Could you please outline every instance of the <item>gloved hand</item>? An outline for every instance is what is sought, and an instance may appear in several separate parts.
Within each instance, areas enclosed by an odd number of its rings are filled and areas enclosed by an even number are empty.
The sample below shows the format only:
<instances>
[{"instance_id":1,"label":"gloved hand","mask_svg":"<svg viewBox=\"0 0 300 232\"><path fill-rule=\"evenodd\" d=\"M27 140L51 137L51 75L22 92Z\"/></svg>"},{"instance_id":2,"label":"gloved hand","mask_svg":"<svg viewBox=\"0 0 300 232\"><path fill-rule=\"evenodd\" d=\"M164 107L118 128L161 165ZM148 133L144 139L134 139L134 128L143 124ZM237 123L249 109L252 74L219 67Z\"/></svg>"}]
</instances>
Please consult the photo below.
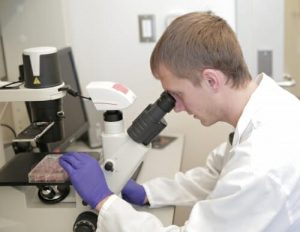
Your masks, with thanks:
<instances>
[{"instance_id":1,"label":"gloved hand","mask_svg":"<svg viewBox=\"0 0 300 232\"><path fill-rule=\"evenodd\" d=\"M122 196L123 199L130 203L141 206L145 205L146 192L143 186L130 179L124 187L121 192Z\"/></svg>"},{"instance_id":2,"label":"gloved hand","mask_svg":"<svg viewBox=\"0 0 300 232\"><path fill-rule=\"evenodd\" d=\"M71 182L73 186L83 200L93 208L97 207L97 204L112 193L108 187L102 170L97 160L91 156L85 153L69 152L60 157L59 162L61 166L65 169L69 176Z\"/></svg>"}]
</instances>

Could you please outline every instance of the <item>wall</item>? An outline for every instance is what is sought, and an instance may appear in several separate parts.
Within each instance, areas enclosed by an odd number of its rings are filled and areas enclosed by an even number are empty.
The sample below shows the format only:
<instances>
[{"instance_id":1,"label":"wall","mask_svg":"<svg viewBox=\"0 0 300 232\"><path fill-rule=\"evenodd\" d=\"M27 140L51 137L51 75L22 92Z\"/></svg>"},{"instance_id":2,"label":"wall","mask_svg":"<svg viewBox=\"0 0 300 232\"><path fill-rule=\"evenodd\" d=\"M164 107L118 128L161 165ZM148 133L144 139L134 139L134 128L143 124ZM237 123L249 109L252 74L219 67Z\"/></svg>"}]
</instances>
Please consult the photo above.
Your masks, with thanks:
<instances>
[{"instance_id":1,"label":"wall","mask_svg":"<svg viewBox=\"0 0 300 232\"><path fill-rule=\"evenodd\" d=\"M4 80L6 77L6 71L4 57L4 53L2 45L2 41L1 28L1 22L0 25L0 79Z\"/></svg>"},{"instance_id":2,"label":"wall","mask_svg":"<svg viewBox=\"0 0 300 232\"><path fill-rule=\"evenodd\" d=\"M252 75L255 76L258 74L258 65L257 52L260 50L273 50L273 64L272 77L277 81L282 81L284 73L284 6L285 0L280 0L275 1L271 0L254 0L248 1L240 0L236 0L237 18L236 23L238 37L241 43L245 58L250 69Z\"/></svg>"},{"instance_id":3,"label":"wall","mask_svg":"<svg viewBox=\"0 0 300 232\"><path fill-rule=\"evenodd\" d=\"M291 75L292 78L296 80L296 85L287 89L299 97L300 95L300 71L299 67L300 57L300 0L289 0L285 2L285 41L287 41L285 44L285 51L284 55L285 59L285 72Z\"/></svg>"}]
</instances>

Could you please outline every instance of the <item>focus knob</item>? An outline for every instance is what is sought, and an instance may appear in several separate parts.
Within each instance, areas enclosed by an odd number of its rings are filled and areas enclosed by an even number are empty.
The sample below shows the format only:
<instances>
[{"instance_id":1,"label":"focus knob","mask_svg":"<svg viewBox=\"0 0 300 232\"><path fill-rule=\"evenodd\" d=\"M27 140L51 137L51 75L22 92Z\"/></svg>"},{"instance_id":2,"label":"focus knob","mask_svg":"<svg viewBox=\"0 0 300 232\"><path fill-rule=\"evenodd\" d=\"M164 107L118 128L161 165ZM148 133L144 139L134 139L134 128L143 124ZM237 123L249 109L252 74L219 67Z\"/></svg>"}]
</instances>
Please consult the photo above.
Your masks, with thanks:
<instances>
[{"instance_id":1,"label":"focus knob","mask_svg":"<svg viewBox=\"0 0 300 232\"><path fill-rule=\"evenodd\" d=\"M96 213L90 211L86 211L78 215L73 227L73 232L95 232L97 227L97 214L94 214Z\"/></svg>"},{"instance_id":2,"label":"focus knob","mask_svg":"<svg viewBox=\"0 0 300 232\"><path fill-rule=\"evenodd\" d=\"M107 160L104 165L104 169L107 171L113 172L114 170L114 162L111 160Z\"/></svg>"}]
</instances>

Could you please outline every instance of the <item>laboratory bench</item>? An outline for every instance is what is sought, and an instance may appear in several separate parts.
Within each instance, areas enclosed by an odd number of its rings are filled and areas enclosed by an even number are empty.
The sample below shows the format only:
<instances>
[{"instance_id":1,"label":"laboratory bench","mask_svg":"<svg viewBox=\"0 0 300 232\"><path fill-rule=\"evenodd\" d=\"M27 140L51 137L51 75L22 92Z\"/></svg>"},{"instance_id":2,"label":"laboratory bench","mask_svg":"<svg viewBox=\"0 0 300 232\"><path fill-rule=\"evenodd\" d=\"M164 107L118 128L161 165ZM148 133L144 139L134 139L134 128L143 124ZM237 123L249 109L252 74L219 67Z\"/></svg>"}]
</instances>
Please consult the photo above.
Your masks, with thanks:
<instances>
[{"instance_id":1,"label":"laboratory bench","mask_svg":"<svg viewBox=\"0 0 300 232\"><path fill-rule=\"evenodd\" d=\"M0 169L0 186L26 186L31 185L35 186L44 185L59 185L70 184L70 181L60 182L54 182L46 181L48 182L42 181L43 182L34 181L30 182L28 176L30 172L42 159L50 154L56 154L52 152L35 153L29 152L24 152L26 153L21 153L14 156L5 164ZM99 160L100 156L100 153L91 151L90 154L94 157ZM58 153L59 155L62 153Z\"/></svg>"}]
</instances>

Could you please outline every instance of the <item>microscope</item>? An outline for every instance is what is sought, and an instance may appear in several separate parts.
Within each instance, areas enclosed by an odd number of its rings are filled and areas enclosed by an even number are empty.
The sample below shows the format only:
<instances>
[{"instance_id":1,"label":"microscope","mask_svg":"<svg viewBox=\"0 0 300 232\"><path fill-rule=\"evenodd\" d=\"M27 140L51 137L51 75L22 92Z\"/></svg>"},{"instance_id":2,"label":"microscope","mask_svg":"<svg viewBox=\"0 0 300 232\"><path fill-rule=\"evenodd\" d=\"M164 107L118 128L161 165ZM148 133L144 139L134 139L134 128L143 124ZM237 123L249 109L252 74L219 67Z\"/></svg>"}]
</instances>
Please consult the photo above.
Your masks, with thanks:
<instances>
[{"instance_id":1,"label":"microscope","mask_svg":"<svg viewBox=\"0 0 300 232\"><path fill-rule=\"evenodd\" d=\"M62 99L66 93L60 90L64 85L60 77L57 56L57 49L53 47L37 47L24 50L23 55L23 65L21 69L21 76L24 76L24 83L21 81L7 83L3 82L0 82L0 101L5 102L14 102L19 101L26 102L27 107L31 124L17 136L13 142L18 143L30 143L40 149L40 151L47 151L46 146L47 143L58 141L62 139L64 135L63 126L63 121L64 113L62 109ZM17 146L15 151L18 151Z\"/></svg>"},{"instance_id":2,"label":"microscope","mask_svg":"<svg viewBox=\"0 0 300 232\"><path fill-rule=\"evenodd\" d=\"M64 135L64 126L63 122L64 114L63 110L62 99L67 93L61 90L64 86L60 76L58 62L57 49L53 47L35 47L33 48L25 49L23 53L23 64L20 69L21 81L6 83L0 81L0 101L9 102L24 101L26 105L30 121L30 125L21 132L13 139L12 144L15 154L27 152L31 153L38 152L48 152L47 144L61 140ZM39 185L39 190L38 195L42 201L51 201L60 200L66 197L69 192L69 187L66 185L62 186ZM31 158L36 160L36 157ZM15 182L18 182L17 177Z\"/></svg>"},{"instance_id":3,"label":"microscope","mask_svg":"<svg viewBox=\"0 0 300 232\"><path fill-rule=\"evenodd\" d=\"M46 47L24 49L23 57L24 71L24 85L16 85L12 83L0 83L0 102L25 101L27 105L31 124L14 139L14 144L18 147L14 150L20 151L27 142L39 152L37 153L31 151L24 155L20 152L14 157L16 162L8 162L0 171L0 186L17 186L28 185L27 173L46 155L51 153L47 148L47 143L58 141L64 137L63 121L64 115L62 101L68 89L61 80L58 69L56 48ZM119 194L122 188L133 175L142 162L145 155L151 147L150 142L168 125L163 117L175 107L175 100L168 92L164 91L153 104L149 104L133 122L131 126L125 132L122 110L130 106L136 99L135 94L128 88L120 83L110 82L90 82L86 88L89 96L98 111L103 112L104 124L102 136L102 150L105 160L99 164L103 167L105 177L110 188L114 193ZM44 213L44 209L49 208L49 218L56 216L57 220L64 220L60 224L73 222L73 232L88 231L92 232L96 230L97 215L93 210L89 209L69 185L70 183L54 185L39 185L38 200L42 200L42 204L30 198L35 194L31 187L29 191L24 190L26 197L26 207L18 211L29 215L37 212ZM23 205L24 197L20 196L18 190L11 192L11 200ZM24 173L19 173L20 169L24 169ZM66 215L61 218L57 215Z\"/></svg>"}]
</instances>

